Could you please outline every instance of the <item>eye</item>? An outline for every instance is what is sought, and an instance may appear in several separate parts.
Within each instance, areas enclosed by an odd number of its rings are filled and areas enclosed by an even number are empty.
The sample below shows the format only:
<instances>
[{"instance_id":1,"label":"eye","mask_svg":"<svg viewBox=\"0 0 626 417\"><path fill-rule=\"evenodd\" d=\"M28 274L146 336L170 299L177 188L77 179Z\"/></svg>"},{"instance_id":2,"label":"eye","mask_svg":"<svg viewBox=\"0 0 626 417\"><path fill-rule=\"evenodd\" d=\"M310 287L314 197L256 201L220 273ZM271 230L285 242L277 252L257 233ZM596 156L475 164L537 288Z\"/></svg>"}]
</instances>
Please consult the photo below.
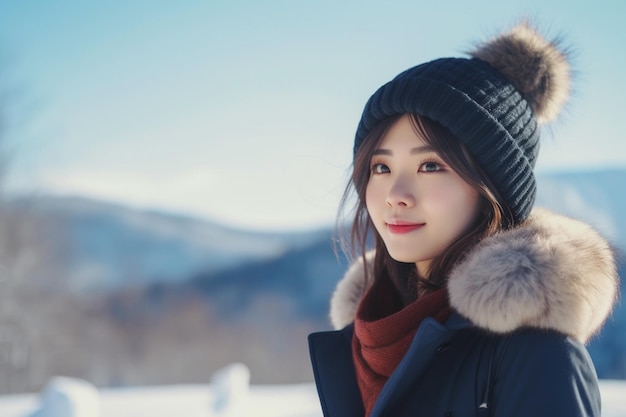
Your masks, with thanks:
<instances>
[{"instance_id":1,"label":"eye","mask_svg":"<svg viewBox=\"0 0 626 417\"><path fill-rule=\"evenodd\" d=\"M432 161L426 161L421 164L418 171L421 172L436 172L442 170L442 167L440 163Z\"/></svg>"},{"instance_id":2,"label":"eye","mask_svg":"<svg viewBox=\"0 0 626 417\"><path fill-rule=\"evenodd\" d=\"M374 174L382 174L389 173L390 171L389 167L387 165L380 163L373 163L371 167L371 173Z\"/></svg>"}]
</instances>

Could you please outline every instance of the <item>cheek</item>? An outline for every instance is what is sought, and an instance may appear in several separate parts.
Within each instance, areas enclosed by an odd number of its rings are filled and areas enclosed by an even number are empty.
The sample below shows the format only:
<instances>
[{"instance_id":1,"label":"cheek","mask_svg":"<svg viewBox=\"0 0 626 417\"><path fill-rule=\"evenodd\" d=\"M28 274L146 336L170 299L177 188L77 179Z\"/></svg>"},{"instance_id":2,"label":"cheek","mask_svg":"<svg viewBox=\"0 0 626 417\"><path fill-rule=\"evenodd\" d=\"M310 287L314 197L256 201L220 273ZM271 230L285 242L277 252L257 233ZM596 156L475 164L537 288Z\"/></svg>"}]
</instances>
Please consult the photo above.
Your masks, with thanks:
<instances>
[{"instance_id":1,"label":"cheek","mask_svg":"<svg viewBox=\"0 0 626 417\"><path fill-rule=\"evenodd\" d=\"M430 196L427 200L433 207L437 207L445 211L456 208L466 209L474 206L478 198L477 192L464 184L460 184L456 182L444 183L434 184L427 190L425 190L425 195Z\"/></svg>"},{"instance_id":2,"label":"cheek","mask_svg":"<svg viewBox=\"0 0 626 417\"><path fill-rule=\"evenodd\" d=\"M448 212L452 208L459 204L459 200L463 198L459 194L458 189L449 187L449 184L441 183L434 183L422 188L420 195L421 204L431 210L435 210L437 212Z\"/></svg>"},{"instance_id":3,"label":"cheek","mask_svg":"<svg viewBox=\"0 0 626 417\"><path fill-rule=\"evenodd\" d=\"M365 200L368 211L376 205L376 201L378 200L380 192L378 190L372 183L368 183L365 194Z\"/></svg>"},{"instance_id":4,"label":"cheek","mask_svg":"<svg viewBox=\"0 0 626 417\"><path fill-rule=\"evenodd\" d=\"M454 205L457 209L457 214L461 223L464 223L465 228L469 227L476 219L480 211L480 199L478 193L472 189L465 188L463 192L459 192L458 197Z\"/></svg>"},{"instance_id":5,"label":"cheek","mask_svg":"<svg viewBox=\"0 0 626 417\"><path fill-rule=\"evenodd\" d=\"M479 212L480 207L478 193L473 189L460 184L455 184L451 187L446 187L442 186L431 189L428 200L423 202L431 213L439 213L442 217L447 219L448 226L454 229L460 228L464 228L474 221Z\"/></svg>"},{"instance_id":6,"label":"cheek","mask_svg":"<svg viewBox=\"0 0 626 417\"><path fill-rule=\"evenodd\" d=\"M378 223L382 209L382 207L385 203L385 199L384 192L381 187L372 184L368 184L365 195L365 200L366 208L375 225Z\"/></svg>"}]
</instances>

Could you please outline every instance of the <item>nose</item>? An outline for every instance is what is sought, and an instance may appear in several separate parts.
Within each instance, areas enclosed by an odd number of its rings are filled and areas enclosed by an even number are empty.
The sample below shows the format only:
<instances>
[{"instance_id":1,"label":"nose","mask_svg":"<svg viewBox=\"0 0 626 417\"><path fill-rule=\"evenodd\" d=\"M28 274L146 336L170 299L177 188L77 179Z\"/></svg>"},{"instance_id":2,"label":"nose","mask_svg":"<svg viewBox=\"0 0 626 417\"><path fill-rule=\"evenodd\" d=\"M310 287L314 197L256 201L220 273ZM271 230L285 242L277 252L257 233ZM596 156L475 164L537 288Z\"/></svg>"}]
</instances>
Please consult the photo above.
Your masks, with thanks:
<instances>
[{"instance_id":1,"label":"nose","mask_svg":"<svg viewBox=\"0 0 626 417\"><path fill-rule=\"evenodd\" d=\"M399 178L395 181L394 181L389 190L386 199L386 204L390 207L405 207L407 208L414 207L416 203L415 195L412 189L409 185L407 179Z\"/></svg>"}]
</instances>

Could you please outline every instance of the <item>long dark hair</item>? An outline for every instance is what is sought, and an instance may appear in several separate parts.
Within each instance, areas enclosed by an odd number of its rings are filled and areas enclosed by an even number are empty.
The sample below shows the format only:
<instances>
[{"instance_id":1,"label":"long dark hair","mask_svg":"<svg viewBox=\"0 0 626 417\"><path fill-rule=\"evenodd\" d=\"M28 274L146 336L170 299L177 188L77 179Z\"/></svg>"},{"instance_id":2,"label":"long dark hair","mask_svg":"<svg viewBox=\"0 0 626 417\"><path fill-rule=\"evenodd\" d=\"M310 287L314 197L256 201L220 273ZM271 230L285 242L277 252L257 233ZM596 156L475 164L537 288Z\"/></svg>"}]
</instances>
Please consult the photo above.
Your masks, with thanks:
<instances>
[{"instance_id":1,"label":"long dark hair","mask_svg":"<svg viewBox=\"0 0 626 417\"><path fill-rule=\"evenodd\" d=\"M344 214L354 192L356 199L351 215L352 220L349 238L344 235L340 236L340 241L345 252L353 258L362 256L364 262L369 243L374 245L376 252L374 260L373 279L390 279L398 290L401 298L400 303L405 304L413 300L423 291L430 291L445 286L450 271L468 252L478 241L503 229L513 222L513 216L503 202L487 176L462 143L440 124L423 116L411 114L410 118L415 132L434 148L441 158L468 184L478 192L481 203L481 213L468 232L455 241L442 253L431 261L428 276L422 277L417 275L415 264L395 261L389 254L381 237L376 230L367 211L365 195L370 173L370 162L373 154L391 127L402 115L393 116L385 119L372 129L359 148L355 156L352 167L352 174L341 201L340 212ZM343 217L339 216L338 227L341 227Z\"/></svg>"}]
</instances>

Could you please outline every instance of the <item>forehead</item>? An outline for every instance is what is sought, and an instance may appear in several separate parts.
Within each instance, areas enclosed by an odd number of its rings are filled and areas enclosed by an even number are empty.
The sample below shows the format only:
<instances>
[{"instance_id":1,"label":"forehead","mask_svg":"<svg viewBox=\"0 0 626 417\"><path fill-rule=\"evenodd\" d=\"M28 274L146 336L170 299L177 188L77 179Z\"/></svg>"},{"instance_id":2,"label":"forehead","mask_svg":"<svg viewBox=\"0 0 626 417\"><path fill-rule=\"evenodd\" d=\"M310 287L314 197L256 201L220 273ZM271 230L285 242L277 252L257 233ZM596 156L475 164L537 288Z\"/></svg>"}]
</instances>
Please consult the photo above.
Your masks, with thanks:
<instances>
[{"instance_id":1,"label":"forehead","mask_svg":"<svg viewBox=\"0 0 626 417\"><path fill-rule=\"evenodd\" d=\"M409 115L404 115L395 122L381 139L381 140L377 147L379 149L399 148L397 149L405 148L410 150L417 147L429 147L431 151L433 150L429 145L428 141L424 138L423 134L419 132Z\"/></svg>"}]
</instances>

